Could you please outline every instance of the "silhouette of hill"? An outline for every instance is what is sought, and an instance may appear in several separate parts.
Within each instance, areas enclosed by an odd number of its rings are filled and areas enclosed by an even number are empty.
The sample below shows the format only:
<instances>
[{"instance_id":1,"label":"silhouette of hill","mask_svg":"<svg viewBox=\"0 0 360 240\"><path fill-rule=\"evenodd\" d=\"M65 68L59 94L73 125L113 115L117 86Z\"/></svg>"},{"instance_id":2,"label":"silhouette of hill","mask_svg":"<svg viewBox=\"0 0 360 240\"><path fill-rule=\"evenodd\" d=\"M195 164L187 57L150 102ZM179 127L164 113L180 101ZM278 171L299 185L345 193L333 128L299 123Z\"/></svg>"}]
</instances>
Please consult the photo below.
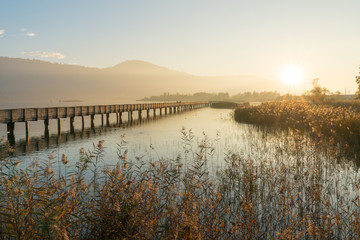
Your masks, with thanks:
<instances>
[{"instance_id":1,"label":"silhouette of hill","mask_svg":"<svg viewBox=\"0 0 360 240\"><path fill-rule=\"evenodd\" d=\"M155 65L148 62L137 60L133 60L131 61L126 61L112 67L103 69L103 71L109 72L117 74L129 75L133 75L133 74L149 76L153 75L166 76L177 74L185 76L190 76L190 75L183 72L168 69L168 68Z\"/></svg>"},{"instance_id":2,"label":"silhouette of hill","mask_svg":"<svg viewBox=\"0 0 360 240\"><path fill-rule=\"evenodd\" d=\"M263 83L269 81L258 77L248 76L233 76L201 77L155 65L147 62L137 60L124 62L112 67L102 69L73 65L45 62L45 61L14 58L0 57L0 108L7 108L17 106L21 107L58 105L69 100L80 100L87 103L96 104L123 103L153 95L159 95L165 92L189 94L202 91L211 92L225 92L236 93L242 91L265 90L277 90L272 83L273 89L265 89Z\"/></svg>"}]
</instances>

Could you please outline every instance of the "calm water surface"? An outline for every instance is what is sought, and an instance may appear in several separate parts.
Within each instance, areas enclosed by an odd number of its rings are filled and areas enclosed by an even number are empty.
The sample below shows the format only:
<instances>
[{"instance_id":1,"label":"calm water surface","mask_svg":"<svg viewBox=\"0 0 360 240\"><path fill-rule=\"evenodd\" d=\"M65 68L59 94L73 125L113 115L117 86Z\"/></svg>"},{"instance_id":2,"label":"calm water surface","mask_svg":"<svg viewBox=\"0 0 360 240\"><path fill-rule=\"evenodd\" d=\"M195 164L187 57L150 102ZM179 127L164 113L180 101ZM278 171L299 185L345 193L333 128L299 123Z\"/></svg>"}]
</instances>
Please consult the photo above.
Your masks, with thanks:
<instances>
[{"instance_id":1,"label":"calm water surface","mask_svg":"<svg viewBox=\"0 0 360 240\"><path fill-rule=\"evenodd\" d=\"M95 129L89 128L90 124L90 118L85 116L85 127L82 131L81 121L81 117L75 118L75 133L70 133L70 126L69 119L61 119L62 131L60 137L57 132L57 120L50 120L49 129L49 137L45 137L43 121L30 122L29 142L26 141L25 131L25 127L23 123L16 123L15 130L15 157L23 160L22 164L27 164L34 158L41 160L47 160L49 155L53 155L60 158L62 154L66 154L71 162L78 161L80 154L80 149L93 150L93 145L104 139L105 158L104 159L105 164L113 165L117 160L117 151L122 140L126 141L125 147L128 149L128 159L139 157L146 159L169 158L176 158L178 155L183 156L184 154L181 130L190 131L194 134L193 145L194 152L199 142L204 139L208 139L209 145L213 146L216 150L213 155L209 157L213 166L222 165L222 160L228 148L235 148L240 149L245 147L244 138L245 134L254 128L250 125L240 124L233 121L231 110L205 108L168 115L158 116L147 119L140 120L136 119L137 114L134 112L135 120L131 123L127 123L127 114L123 113L123 123L119 126L116 122L116 117L113 113L110 117L110 126L101 126L100 116L95 116ZM0 124L0 136L6 137L6 124Z\"/></svg>"},{"instance_id":2,"label":"calm water surface","mask_svg":"<svg viewBox=\"0 0 360 240\"><path fill-rule=\"evenodd\" d=\"M113 165L118 161L117 152L123 139L127 142L122 146L128 150L127 159L139 159L155 161L161 158L174 159L179 156L185 161L191 161L191 157L185 154L183 136L181 132L184 127L187 134L190 130L194 136L191 146L194 153L198 150L198 145L202 140L207 139L208 146L213 147L215 151L208 156L210 169L217 169L223 166L225 157L230 151L258 161L274 161L281 157L283 161L290 161L296 157L295 153L291 151L291 142L284 145L283 140L288 138L287 133L277 134L270 134L252 125L238 123L233 120L232 110L205 108L175 114L152 117L148 119L138 120L136 111L134 115L135 119L131 124L127 120L127 114L123 113L123 124L117 124L115 114L110 115L110 126L101 126L100 116L95 116L95 129L90 129L90 118L85 116L85 126L83 130L80 117L75 117L75 133L70 133L69 119L61 119L62 131L59 137L57 130L57 120L50 120L49 135L44 134L44 121L30 122L29 142L26 140L24 123L16 123L15 130L15 158L22 160L21 166L26 167L35 159L40 161L49 160L49 156L53 156L53 161L60 163L62 153L66 155L71 164L75 164L80 158L80 149L83 148L87 151L91 151L98 142L103 140L104 154L103 162L107 165ZM344 162L335 167L337 173L350 175L357 174L357 168L350 163ZM304 147L302 159L304 160L316 151L311 147ZM0 136L6 136L6 124L0 124ZM279 156L279 146L281 146L281 156Z\"/></svg>"}]
</instances>

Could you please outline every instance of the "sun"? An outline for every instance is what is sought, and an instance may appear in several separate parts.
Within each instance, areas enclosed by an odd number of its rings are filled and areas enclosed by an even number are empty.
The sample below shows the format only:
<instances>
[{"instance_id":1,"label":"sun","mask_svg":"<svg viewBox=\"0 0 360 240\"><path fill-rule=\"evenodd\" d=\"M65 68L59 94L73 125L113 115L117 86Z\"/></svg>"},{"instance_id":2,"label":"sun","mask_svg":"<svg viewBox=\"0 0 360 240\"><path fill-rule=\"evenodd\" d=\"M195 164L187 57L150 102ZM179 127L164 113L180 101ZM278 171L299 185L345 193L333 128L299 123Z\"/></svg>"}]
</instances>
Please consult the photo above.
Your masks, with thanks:
<instances>
[{"instance_id":1,"label":"sun","mask_svg":"<svg viewBox=\"0 0 360 240\"><path fill-rule=\"evenodd\" d=\"M289 66L283 69L281 77L284 82L285 83L289 85L296 85L301 81L302 77L302 73L300 69L298 67L294 66Z\"/></svg>"}]
</instances>

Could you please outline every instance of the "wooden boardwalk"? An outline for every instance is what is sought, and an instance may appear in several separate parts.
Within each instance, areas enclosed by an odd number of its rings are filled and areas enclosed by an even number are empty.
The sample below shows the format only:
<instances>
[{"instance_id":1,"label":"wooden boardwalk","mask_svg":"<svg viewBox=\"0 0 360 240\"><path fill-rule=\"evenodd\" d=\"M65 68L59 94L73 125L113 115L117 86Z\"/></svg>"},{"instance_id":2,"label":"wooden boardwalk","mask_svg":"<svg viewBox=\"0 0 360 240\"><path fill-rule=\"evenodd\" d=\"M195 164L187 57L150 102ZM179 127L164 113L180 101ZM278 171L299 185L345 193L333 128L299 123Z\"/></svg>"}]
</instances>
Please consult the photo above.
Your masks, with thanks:
<instances>
[{"instance_id":1,"label":"wooden boardwalk","mask_svg":"<svg viewBox=\"0 0 360 240\"><path fill-rule=\"evenodd\" d=\"M156 116L156 111L157 109L160 115L165 114L205 107L210 106L209 102L184 102L162 103L127 104L109 105L78 106L70 107L31 108L11 109L0 110L0 123L7 124L8 139L11 141L14 137L15 122L21 122L25 123L26 136L28 136L29 128L29 121L37 121L44 120L45 133L48 131L49 119L58 119L58 135L61 131L61 118L70 118L70 131L74 132L74 117L82 117L82 126L84 129L84 116L90 116L92 129L94 126L94 115L101 115L102 126L104 123L104 116L106 116L106 123L109 124L109 114L116 114L117 123L122 121L122 113L128 113L128 121L132 121L133 117L133 112L137 112L140 120L143 116L143 112L146 113L146 117L150 117L150 111L153 111L153 115Z\"/></svg>"},{"instance_id":2,"label":"wooden boardwalk","mask_svg":"<svg viewBox=\"0 0 360 240\"><path fill-rule=\"evenodd\" d=\"M60 134L55 132L51 133L47 133L45 132L43 136L35 135L37 136L31 136L30 138L20 139L15 142L8 142L13 147L15 152L19 154L28 154L35 151L40 151L56 145L67 143L75 142L79 140L83 140L91 138L103 136L105 134L110 133L117 130L118 128L129 129L147 125L154 121L159 121L164 120L171 115L169 114L160 116L159 114L156 116L151 116L148 118L141 118L143 119L134 118L133 121L127 121L125 118L123 122L115 122L113 117L112 120L113 120L108 126L107 124L103 126L99 125L99 121L92 129L89 125L84 128L80 129L79 126L75 128L74 132L62 131ZM98 121L100 118L94 118ZM183 114L180 111L179 114Z\"/></svg>"}]
</instances>

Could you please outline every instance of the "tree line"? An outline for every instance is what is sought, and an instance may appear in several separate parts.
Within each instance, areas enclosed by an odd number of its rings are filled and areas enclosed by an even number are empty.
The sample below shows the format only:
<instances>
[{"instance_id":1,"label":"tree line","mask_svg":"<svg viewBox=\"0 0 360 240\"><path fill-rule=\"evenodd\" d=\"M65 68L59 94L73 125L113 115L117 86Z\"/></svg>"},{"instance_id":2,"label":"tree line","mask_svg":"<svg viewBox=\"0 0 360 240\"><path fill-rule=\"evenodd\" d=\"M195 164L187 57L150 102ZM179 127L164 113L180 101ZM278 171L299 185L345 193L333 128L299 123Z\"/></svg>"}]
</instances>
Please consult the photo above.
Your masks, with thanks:
<instances>
[{"instance_id":1,"label":"tree line","mask_svg":"<svg viewBox=\"0 0 360 240\"><path fill-rule=\"evenodd\" d=\"M281 97L280 93L273 91L268 91L258 92L254 91L252 92L248 91L246 92L237 94L230 96L230 94L226 92L214 93L199 92L192 94L183 94L175 93L177 94L164 93L158 96L145 97L140 101L224 101L247 102L259 102L266 101L275 100Z\"/></svg>"}]
</instances>

